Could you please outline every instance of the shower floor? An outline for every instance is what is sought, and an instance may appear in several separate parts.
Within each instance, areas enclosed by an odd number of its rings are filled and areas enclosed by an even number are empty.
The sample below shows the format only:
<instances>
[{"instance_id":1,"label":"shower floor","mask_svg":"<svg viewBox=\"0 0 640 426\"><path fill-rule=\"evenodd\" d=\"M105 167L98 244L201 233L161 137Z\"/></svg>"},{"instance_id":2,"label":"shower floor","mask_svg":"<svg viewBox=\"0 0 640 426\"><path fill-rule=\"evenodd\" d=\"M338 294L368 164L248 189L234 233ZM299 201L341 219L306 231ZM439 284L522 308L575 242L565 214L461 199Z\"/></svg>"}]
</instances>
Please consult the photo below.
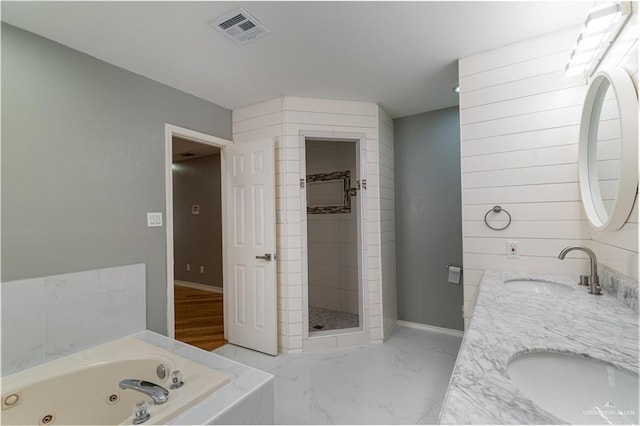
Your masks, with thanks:
<instances>
[{"instance_id":1,"label":"shower floor","mask_svg":"<svg viewBox=\"0 0 640 426\"><path fill-rule=\"evenodd\" d=\"M354 328L359 326L359 319L357 314L349 313L314 307L309 307L309 332L328 330Z\"/></svg>"}]
</instances>

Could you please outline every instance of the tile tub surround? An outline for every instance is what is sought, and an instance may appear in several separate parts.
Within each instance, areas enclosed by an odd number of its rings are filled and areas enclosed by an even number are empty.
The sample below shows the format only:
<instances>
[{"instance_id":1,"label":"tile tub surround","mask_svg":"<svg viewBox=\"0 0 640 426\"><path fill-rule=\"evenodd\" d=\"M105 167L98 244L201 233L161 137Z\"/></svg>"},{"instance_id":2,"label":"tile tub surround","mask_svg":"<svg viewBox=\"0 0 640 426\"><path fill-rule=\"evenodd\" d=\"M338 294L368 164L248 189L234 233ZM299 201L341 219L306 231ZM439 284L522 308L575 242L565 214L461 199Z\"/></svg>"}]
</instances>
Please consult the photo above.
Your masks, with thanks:
<instances>
[{"instance_id":1,"label":"tile tub surround","mask_svg":"<svg viewBox=\"0 0 640 426\"><path fill-rule=\"evenodd\" d=\"M190 360L225 373L231 378L231 382L186 411L171 419L167 424L183 425L190 424L274 424L274 380L273 375L256 369L213 353L205 351L147 330L133 335L135 337Z\"/></svg>"},{"instance_id":2,"label":"tile tub surround","mask_svg":"<svg viewBox=\"0 0 640 426\"><path fill-rule=\"evenodd\" d=\"M509 360L517 354L534 351L572 352L608 362L617 367L638 373L638 315L610 295L594 296L588 294L586 288L576 286L577 277L498 271L486 271L482 278L477 302L454 368L439 420L443 424L564 424L565 422L547 413L525 397L513 386L506 373ZM536 279L575 286L575 291L545 295L515 290L504 284L509 279Z\"/></svg>"},{"instance_id":3,"label":"tile tub surround","mask_svg":"<svg viewBox=\"0 0 640 426\"><path fill-rule=\"evenodd\" d=\"M283 354L273 357L229 344L213 352L274 374L275 378L275 424L434 424L437 418L461 339L457 337L397 326L383 344L328 350L318 352L295 354Z\"/></svg>"},{"instance_id":4,"label":"tile tub surround","mask_svg":"<svg viewBox=\"0 0 640 426\"><path fill-rule=\"evenodd\" d=\"M120 338L146 329L146 268L144 263L5 282L1 283L2 355L2 377L79 351L93 346Z\"/></svg>"}]
</instances>

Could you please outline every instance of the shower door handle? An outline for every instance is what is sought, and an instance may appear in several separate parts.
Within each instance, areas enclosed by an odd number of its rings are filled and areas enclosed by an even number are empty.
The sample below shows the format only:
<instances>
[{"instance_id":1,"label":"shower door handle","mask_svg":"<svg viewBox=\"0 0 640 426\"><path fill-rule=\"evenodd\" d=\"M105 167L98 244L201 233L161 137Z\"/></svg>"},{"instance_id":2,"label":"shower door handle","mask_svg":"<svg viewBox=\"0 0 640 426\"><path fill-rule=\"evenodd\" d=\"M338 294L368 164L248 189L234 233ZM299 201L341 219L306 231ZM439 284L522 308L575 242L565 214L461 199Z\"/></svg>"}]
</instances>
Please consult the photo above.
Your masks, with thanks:
<instances>
[{"instance_id":1,"label":"shower door handle","mask_svg":"<svg viewBox=\"0 0 640 426\"><path fill-rule=\"evenodd\" d=\"M256 256L256 259L266 260L267 261L271 261L272 259L272 255L269 253L267 253L263 256Z\"/></svg>"}]
</instances>

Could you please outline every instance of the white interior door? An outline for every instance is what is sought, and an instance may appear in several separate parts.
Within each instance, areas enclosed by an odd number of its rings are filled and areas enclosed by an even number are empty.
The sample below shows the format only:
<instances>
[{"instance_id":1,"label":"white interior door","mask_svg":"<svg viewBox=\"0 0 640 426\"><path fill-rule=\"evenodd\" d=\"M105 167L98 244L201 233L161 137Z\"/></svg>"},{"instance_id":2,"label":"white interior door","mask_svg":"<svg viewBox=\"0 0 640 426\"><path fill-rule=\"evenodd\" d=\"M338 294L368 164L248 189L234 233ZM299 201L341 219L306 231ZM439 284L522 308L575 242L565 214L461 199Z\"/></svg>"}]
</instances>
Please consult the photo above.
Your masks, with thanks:
<instances>
[{"instance_id":1,"label":"white interior door","mask_svg":"<svg viewBox=\"0 0 640 426\"><path fill-rule=\"evenodd\" d=\"M225 167L225 188L227 239L227 258L225 264L225 322L227 326L227 340L231 343L273 355L277 355L277 316L276 269L275 255L276 251L275 220L275 169L273 141L268 139L224 147Z\"/></svg>"}]
</instances>

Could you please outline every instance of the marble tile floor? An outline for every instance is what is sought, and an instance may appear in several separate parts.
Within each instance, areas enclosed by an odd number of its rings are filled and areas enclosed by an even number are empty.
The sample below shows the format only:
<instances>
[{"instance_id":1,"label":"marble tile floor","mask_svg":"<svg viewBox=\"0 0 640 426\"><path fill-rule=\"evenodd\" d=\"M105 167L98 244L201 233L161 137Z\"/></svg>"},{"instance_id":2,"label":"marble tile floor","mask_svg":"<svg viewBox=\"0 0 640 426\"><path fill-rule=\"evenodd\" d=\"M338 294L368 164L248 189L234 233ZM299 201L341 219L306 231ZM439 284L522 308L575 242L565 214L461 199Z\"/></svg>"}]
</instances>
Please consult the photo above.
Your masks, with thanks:
<instances>
[{"instance_id":1,"label":"marble tile floor","mask_svg":"<svg viewBox=\"0 0 640 426\"><path fill-rule=\"evenodd\" d=\"M281 354L275 357L228 344L212 352L275 375L275 424L436 424L462 338L397 326L385 343L357 347L299 354Z\"/></svg>"},{"instance_id":2,"label":"marble tile floor","mask_svg":"<svg viewBox=\"0 0 640 426\"><path fill-rule=\"evenodd\" d=\"M334 330L359 327L359 320L358 315L346 312L344 312L309 306L309 331L311 332L325 330Z\"/></svg>"}]
</instances>

